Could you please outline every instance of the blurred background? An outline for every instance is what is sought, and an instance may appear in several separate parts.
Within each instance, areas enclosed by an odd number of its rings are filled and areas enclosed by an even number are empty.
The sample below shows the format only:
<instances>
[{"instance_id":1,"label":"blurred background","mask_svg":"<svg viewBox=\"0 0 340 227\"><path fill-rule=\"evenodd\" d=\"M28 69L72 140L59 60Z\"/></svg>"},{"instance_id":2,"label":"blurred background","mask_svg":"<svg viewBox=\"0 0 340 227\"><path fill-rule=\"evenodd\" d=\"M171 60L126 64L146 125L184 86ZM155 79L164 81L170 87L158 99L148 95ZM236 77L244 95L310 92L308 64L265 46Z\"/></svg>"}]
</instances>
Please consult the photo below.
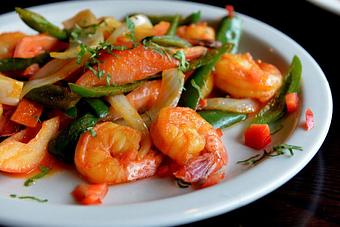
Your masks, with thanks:
<instances>
[{"instance_id":1,"label":"blurred background","mask_svg":"<svg viewBox=\"0 0 340 227\"><path fill-rule=\"evenodd\" d=\"M340 147L336 141L340 128L338 119L339 115L339 101L340 95L336 85L340 83L340 5L340 0L327 0L337 2L334 6L326 6L319 0L317 6L310 1L298 0L265 1L257 0L218 0L198 0L197 2L224 7L227 3L235 6L236 11L258 19L278 29L296 41L309 52L320 65L326 75L332 90L334 106L333 119L329 133L323 145L318 153L308 165L297 175L287 183L278 189L266 196L246 206L225 214L199 222L193 223L188 225L216 225L221 224L231 226L340 226ZM5 13L13 10L15 6L25 7L56 2L52 0L13 0L1 2L0 13Z\"/></svg>"}]
</instances>

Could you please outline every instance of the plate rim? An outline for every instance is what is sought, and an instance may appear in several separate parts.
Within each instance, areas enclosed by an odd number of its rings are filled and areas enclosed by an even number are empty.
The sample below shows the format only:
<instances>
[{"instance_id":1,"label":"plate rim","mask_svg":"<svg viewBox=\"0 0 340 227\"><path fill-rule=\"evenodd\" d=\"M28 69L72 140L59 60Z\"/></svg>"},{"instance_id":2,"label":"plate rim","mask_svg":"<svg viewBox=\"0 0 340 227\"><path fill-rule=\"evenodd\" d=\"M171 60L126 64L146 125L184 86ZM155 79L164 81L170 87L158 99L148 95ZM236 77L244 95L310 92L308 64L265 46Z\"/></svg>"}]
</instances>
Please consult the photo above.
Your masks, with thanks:
<instances>
[{"instance_id":1,"label":"plate rim","mask_svg":"<svg viewBox=\"0 0 340 227\"><path fill-rule=\"evenodd\" d=\"M60 219L58 223L50 223L48 217L27 221L28 214L19 217L7 216L9 214L17 214L17 212L10 212L6 209L5 213L0 212L0 220L9 224L38 226L42 226L48 223L54 226L90 226L95 225L106 226L114 224L121 225L173 225L186 223L199 220L221 214L250 203L273 191L285 183L299 172L314 156L320 148L329 130L332 117L333 108L333 104L331 92L327 79L319 65L305 49L288 36L271 26L254 18L242 14L238 14L252 23L256 23L260 26L285 39L303 54L304 58L314 66L320 75L326 88L328 109L327 118L317 140L314 141L314 145L311 152L305 155L306 156L301 163L290 170L289 174L287 173L279 178L279 180L273 181L263 187L253 191L241 200L230 204L221 201L210 204L205 198L204 202L209 205L202 206L195 210L195 206L191 209L178 209L179 212L172 213L168 215L160 215L150 220L141 218L137 220L126 220L129 222L113 222L108 219L101 223L92 222L86 217L82 217L89 223L79 222L75 219L65 220L71 216L66 214L66 219ZM131 206L143 213L144 211L140 208L147 207L151 209L154 206L162 208L159 203L166 203L174 205L181 199L182 203L197 197L198 193L202 195L220 193L225 186L224 183L213 187L190 193L160 200L133 204L119 205L119 209L123 208L128 211ZM62 208L64 214L71 213L76 211L76 215L92 212L97 215L110 209L116 211L118 206L85 207L70 205L62 205L48 204L48 207L56 209ZM46 205L37 204L0 198L1 204L12 206L12 210L16 209L23 211L28 208L42 210ZM34 10L46 7L53 7L57 5L78 4L84 4L84 1L76 1L66 2L59 2L30 7L28 8ZM172 1L162 1L162 3L166 2L175 4L196 5L207 8L221 10L222 8L215 6L192 2ZM0 22L4 17L13 15L15 12L11 12L0 15ZM115 2L136 2L140 3L142 1L112 1ZM105 0L99 1L86 1L87 2L110 2ZM227 182L235 181L237 179L231 179ZM254 167L261 169L261 165ZM177 214L182 211L181 217ZM226 195L222 193L223 196L228 196Z\"/></svg>"}]
</instances>

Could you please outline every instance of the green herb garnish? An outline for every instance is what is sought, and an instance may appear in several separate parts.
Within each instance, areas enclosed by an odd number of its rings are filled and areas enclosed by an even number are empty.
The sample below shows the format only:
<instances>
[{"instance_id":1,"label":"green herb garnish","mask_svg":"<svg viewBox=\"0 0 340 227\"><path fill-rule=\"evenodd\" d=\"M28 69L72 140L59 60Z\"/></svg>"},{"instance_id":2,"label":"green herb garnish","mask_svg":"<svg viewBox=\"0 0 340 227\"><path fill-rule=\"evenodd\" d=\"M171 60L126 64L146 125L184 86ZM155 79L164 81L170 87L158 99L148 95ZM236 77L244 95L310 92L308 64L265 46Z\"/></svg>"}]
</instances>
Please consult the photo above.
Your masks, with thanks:
<instances>
[{"instance_id":1,"label":"green herb garnish","mask_svg":"<svg viewBox=\"0 0 340 227\"><path fill-rule=\"evenodd\" d=\"M269 157L274 157L284 155L294 156L294 150L297 150L302 151L303 149L302 147L298 146L291 145L287 144L281 144L276 146L274 146L270 151L264 150L262 154L258 154L251 157L247 159L240 161L237 162L237 164L250 165L254 165L263 160L264 158ZM288 151L289 153L286 152Z\"/></svg>"},{"instance_id":2,"label":"green herb garnish","mask_svg":"<svg viewBox=\"0 0 340 227\"><path fill-rule=\"evenodd\" d=\"M186 71L189 66L189 62L187 61L183 50L178 50L173 56L175 59L179 60L179 69L182 71Z\"/></svg>"},{"instance_id":3,"label":"green herb garnish","mask_svg":"<svg viewBox=\"0 0 340 227\"><path fill-rule=\"evenodd\" d=\"M132 20L128 17L126 17L125 22L127 26L127 28L129 32L127 35L127 37L131 39L131 40L134 44L135 46L136 44L135 29L135 25Z\"/></svg>"},{"instance_id":4,"label":"green herb garnish","mask_svg":"<svg viewBox=\"0 0 340 227\"><path fill-rule=\"evenodd\" d=\"M50 168L43 166L39 166L40 171L41 172L29 178L24 182L24 186L26 186L27 187L32 185L35 184L36 180L40 179L47 175L50 170Z\"/></svg>"},{"instance_id":5,"label":"green herb garnish","mask_svg":"<svg viewBox=\"0 0 340 227\"><path fill-rule=\"evenodd\" d=\"M10 194L10 197L13 198L28 200L31 200L43 203L48 202L48 199L41 199L34 196L19 196L15 194Z\"/></svg>"}]
</instances>

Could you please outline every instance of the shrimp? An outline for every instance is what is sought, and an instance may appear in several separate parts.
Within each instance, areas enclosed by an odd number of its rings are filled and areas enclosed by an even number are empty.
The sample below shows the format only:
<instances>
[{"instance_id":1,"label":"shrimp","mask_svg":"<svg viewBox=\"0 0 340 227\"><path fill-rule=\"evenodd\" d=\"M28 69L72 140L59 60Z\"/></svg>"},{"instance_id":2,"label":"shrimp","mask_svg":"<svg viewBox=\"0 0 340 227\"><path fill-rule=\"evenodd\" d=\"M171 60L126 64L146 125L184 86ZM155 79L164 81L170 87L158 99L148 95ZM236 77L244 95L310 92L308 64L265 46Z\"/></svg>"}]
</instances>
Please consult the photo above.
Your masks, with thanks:
<instances>
[{"instance_id":1,"label":"shrimp","mask_svg":"<svg viewBox=\"0 0 340 227\"><path fill-rule=\"evenodd\" d=\"M158 117L151 127L151 137L155 146L163 153L167 155L179 165L179 168L172 174L177 178L190 183L203 183L216 175L221 175L227 162L227 154L220 137L219 132L215 129L198 114L193 109L182 107L168 107L161 110Z\"/></svg>"},{"instance_id":2,"label":"shrimp","mask_svg":"<svg viewBox=\"0 0 340 227\"><path fill-rule=\"evenodd\" d=\"M189 40L215 40L215 32L213 28L209 26L208 26L206 22L199 22L201 23L191 24L187 26L180 26L177 30L176 34L180 37Z\"/></svg>"},{"instance_id":3,"label":"shrimp","mask_svg":"<svg viewBox=\"0 0 340 227\"><path fill-rule=\"evenodd\" d=\"M215 66L215 83L218 88L230 94L231 96L241 98L255 98L262 102L268 101L276 92L280 87L282 83L282 76L279 70L273 65L259 61L254 61L252 57L249 53L244 54L225 54Z\"/></svg>"},{"instance_id":4,"label":"shrimp","mask_svg":"<svg viewBox=\"0 0 340 227\"><path fill-rule=\"evenodd\" d=\"M129 127L116 124L109 122L105 122L96 125L93 129L96 135L92 136L89 132L84 133L80 138L76 147L75 156L75 164L78 171L91 183L99 183L116 184L129 182L148 177L154 175L162 159L162 156L151 149L143 158L138 158L138 149L139 149L142 136L141 132Z\"/></svg>"}]
</instances>

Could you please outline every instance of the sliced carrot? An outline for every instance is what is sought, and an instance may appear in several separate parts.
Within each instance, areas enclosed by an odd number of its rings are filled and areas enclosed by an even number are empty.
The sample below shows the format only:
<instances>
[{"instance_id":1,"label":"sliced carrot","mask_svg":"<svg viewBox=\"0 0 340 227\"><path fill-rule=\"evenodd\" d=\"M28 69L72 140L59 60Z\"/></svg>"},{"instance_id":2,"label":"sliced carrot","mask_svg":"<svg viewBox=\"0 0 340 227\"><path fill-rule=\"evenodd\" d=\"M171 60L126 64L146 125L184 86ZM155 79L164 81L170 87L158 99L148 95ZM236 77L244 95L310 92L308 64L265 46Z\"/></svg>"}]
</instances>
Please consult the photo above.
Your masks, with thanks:
<instances>
[{"instance_id":1,"label":"sliced carrot","mask_svg":"<svg viewBox=\"0 0 340 227\"><path fill-rule=\"evenodd\" d=\"M36 127L43 110L43 107L39 104L32 101L26 99L22 99L19 103L13 115L12 114L11 120L19 124L25 125L25 126L34 128L35 127Z\"/></svg>"},{"instance_id":2,"label":"sliced carrot","mask_svg":"<svg viewBox=\"0 0 340 227\"><path fill-rule=\"evenodd\" d=\"M80 184L71 193L76 201L81 204L86 205L92 205L101 204L103 199L107 193L108 192L108 188L107 184Z\"/></svg>"},{"instance_id":3,"label":"sliced carrot","mask_svg":"<svg viewBox=\"0 0 340 227\"><path fill-rule=\"evenodd\" d=\"M3 111L2 115L0 117L0 137L3 136L10 136L16 133L20 130L20 125L10 120L10 118L14 112L15 111L15 107L14 106L2 105Z\"/></svg>"},{"instance_id":4,"label":"sliced carrot","mask_svg":"<svg viewBox=\"0 0 340 227\"><path fill-rule=\"evenodd\" d=\"M163 55L149 48L146 48L142 45L141 45L133 49L122 51L113 51L113 54L103 54L101 58L99 59L101 63L99 65L100 69L104 71L105 75L100 79L96 76L89 70L82 75L76 82L79 85L90 87L99 86L103 86L107 84L106 76L109 74L111 78L110 81L111 84L120 84L129 83L138 80L144 79L148 77L164 70L176 67L178 63L178 61L165 55Z\"/></svg>"},{"instance_id":5,"label":"sliced carrot","mask_svg":"<svg viewBox=\"0 0 340 227\"><path fill-rule=\"evenodd\" d=\"M169 29L170 25L170 23L166 21L162 21L160 22L153 27L153 31L155 36L161 36L166 34Z\"/></svg>"},{"instance_id":6,"label":"sliced carrot","mask_svg":"<svg viewBox=\"0 0 340 227\"><path fill-rule=\"evenodd\" d=\"M287 110L289 113L294 112L298 109L299 102L299 98L297 93L288 93L285 97L286 104Z\"/></svg>"},{"instance_id":7,"label":"sliced carrot","mask_svg":"<svg viewBox=\"0 0 340 227\"><path fill-rule=\"evenodd\" d=\"M32 76L40 69L39 64L33 64L31 65L24 70L21 75L25 77L30 77Z\"/></svg>"},{"instance_id":8,"label":"sliced carrot","mask_svg":"<svg viewBox=\"0 0 340 227\"><path fill-rule=\"evenodd\" d=\"M53 37L43 34L38 34L40 35L27 36L21 39L21 40L17 45L14 52L14 57L19 58L31 58L43 53L47 51L58 51L67 48L67 44L60 41Z\"/></svg>"},{"instance_id":9,"label":"sliced carrot","mask_svg":"<svg viewBox=\"0 0 340 227\"><path fill-rule=\"evenodd\" d=\"M250 147L256 149L261 149L263 148L271 142L270 128L269 128L268 124L251 124L246 130L244 136L245 140L245 144Z\"/></svg>"},{"instance_id":10,"label":"sliced carrot","mask_svg":"<svg viewBox=\"0 0 340 227\"><path fill-rule=\"evenodd\" d=\"M314 114L310 108L308 108L305 113L306 120L305 123L305 128L307 131L312 129L314 126Z\"/></svg>"}]
</instances>

